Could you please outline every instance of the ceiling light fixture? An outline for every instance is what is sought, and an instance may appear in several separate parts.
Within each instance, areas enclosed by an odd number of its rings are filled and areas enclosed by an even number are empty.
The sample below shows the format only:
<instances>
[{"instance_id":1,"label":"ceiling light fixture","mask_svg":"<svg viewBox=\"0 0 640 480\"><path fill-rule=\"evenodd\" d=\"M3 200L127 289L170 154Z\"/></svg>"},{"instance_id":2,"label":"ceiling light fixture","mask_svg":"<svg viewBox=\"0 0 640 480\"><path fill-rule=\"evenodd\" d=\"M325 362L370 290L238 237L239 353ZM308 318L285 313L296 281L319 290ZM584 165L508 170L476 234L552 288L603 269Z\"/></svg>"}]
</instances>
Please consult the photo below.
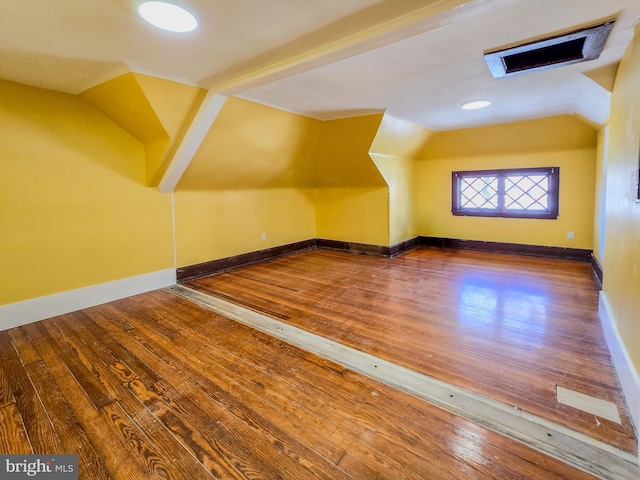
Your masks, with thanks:
<instances>
[{"instance_id":1,"label":"ceiling light fixture","mask_svg":"<svg viewBox=\"0 0 640 480\"><path fill-rule=\"evenodd\" d=\"M143 19L155 27L168 31L182 33L193 31L197 28L198 24L196 17L191 13L185 9L171 3L155 1L150 1L141 4L138 8L138 12Z\"/></svg>"},{"instance_id":2,"label":"ceiling light fixture","mask_svg":"<svg viewBox=\"0 0 640 480\"><path fill-rule=\"evenodd\" d=\"M463 103L461 107L465 110L474 110L483 108L488 107L491 103L490 101L486 100L474 100L476 101L471 101Z\"/></svg>"}]
</instances>

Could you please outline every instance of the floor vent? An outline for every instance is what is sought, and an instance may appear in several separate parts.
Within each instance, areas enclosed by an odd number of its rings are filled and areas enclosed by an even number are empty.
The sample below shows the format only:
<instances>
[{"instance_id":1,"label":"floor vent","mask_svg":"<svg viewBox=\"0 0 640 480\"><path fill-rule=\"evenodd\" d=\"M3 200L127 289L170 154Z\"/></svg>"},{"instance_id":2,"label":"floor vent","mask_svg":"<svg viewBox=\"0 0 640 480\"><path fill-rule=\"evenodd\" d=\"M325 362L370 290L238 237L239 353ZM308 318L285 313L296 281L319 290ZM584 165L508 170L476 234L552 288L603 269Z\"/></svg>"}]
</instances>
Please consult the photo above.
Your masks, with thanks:
<instances>
[{"instance_id":1,"label":"floor vent","mask_svg":"<svg viewBox=\"0 0 640 480\"><path fill-rule=\"evenodd\" d=\"M610 32L614 25L614 20L561 35L542 39L516 46L501 49L485 53L485 59L494 77L498 78L510 76L529 71L537 71L596 59L600 56Z\"/></svg>"}]
</instances>

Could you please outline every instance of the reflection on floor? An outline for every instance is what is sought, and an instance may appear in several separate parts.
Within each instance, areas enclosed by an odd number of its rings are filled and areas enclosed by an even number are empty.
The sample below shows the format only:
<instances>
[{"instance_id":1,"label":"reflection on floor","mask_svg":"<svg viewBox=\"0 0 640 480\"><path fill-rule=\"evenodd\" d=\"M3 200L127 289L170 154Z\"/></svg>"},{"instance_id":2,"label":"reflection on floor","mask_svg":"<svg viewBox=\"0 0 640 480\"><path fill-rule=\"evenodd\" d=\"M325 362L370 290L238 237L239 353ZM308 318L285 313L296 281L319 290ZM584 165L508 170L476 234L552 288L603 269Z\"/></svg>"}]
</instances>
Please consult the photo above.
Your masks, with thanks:
<instances>
[{"instance_id":1,"label":"reflection on floor","mask_svg":"<svg viewBox=\"0 0 640 480\"><path fill-rule=\"evenodd\" d=\"M408 393L523 443L586 472L605 478L635 478L640 476L636 456L544 419L461 388L453 386L406 368L356 350L253 311L183 286L176 286L170 289L173 293L224 316L237 321L344 366L356 372L361 373L392 387ZM577 397L563 392L563 398L572 400ZM615 404L604 402L612 405L615 410Z\"/></svg>"},{"instance_id":2,"label":"reflection on floor","mask_svg":"<svg viewBox=\"0 0 640 480\"><path fill-rule=\"evenodd\" d=\"M620 389L597 315L598 291L587 263L531 257L420 247L393 259L319 249L188 282L184 286L266 315L319 336L510 406L578 432L633 455L637 454L637 440ZM620 416L621 423L587 413L557 400L556 386L613 403Z\"/></svg>"}]
</instances>

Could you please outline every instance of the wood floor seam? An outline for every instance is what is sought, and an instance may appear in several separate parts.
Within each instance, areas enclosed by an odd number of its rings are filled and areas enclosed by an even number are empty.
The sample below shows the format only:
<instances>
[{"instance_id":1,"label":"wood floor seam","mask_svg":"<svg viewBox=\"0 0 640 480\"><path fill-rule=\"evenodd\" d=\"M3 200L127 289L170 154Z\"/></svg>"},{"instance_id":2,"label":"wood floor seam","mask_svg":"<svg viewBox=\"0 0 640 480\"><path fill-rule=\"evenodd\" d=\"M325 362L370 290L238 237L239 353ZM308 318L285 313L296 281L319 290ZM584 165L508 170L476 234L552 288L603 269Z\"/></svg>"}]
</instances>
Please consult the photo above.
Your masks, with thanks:
<instances>
[{"instance_id":1,"label":"wood floor seam","mask_svg":"<svg viewBox=\"0 0 640 480\"><path fill-rule=\"evenodd\" d=\"M640 473L636 456L574 430L468 390L438 380L423 374L378 358L270 317L253 310L181 285L177 285L167 290L198 305L340 364L394 388L403 391L522 443L563 462L604 479L617 479L640 478Z\"/></svg>"}]
</instances>

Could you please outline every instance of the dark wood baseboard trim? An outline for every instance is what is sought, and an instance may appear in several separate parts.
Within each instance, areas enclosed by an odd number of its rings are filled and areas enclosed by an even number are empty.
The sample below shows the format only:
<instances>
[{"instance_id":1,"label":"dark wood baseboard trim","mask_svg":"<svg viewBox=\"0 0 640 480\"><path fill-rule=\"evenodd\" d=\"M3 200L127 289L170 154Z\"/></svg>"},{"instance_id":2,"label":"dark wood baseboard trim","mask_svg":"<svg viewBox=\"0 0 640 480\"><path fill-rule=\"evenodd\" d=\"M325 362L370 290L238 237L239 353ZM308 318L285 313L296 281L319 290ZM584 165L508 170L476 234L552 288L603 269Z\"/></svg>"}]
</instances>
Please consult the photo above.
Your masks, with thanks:
<instances>
[{"instance_id":1,"label":"dark wood baseboard trim","mask_svg":"<svg viewBox=\"0 0 640 480\"><path fill-rule=\"evenodd\" d=\"M390 256L393 257L417 247L420 245L419 238L420 237L417 237L398 243L389 247L390 252Z\"/></svg>"},{"instance_id":2,"label":"dark wood baseboard trim","mask_svg":"<svg viewBox=\"0 0 640 480\"><path fill-rule=\"evenodd\" d=\"M183 267L177 268L177 279L179 283L249 265L314 248L323 248L363 254L392 257L416 247L420 244L418 237L390 246L375 245L324 239L312 239L262 250Z\"/></svg>"},{"instance_id":3,"label":"dark wood baseboard trim","mask_svg":"<svg viewBox=\"0 0 640 480\"><path fill-rule=\"evenodd\" d=\"M316 247L321 248L330 249L356 253L380 256L391 256L390 247L386 246L343 241L324 239L316 239Z\"/></svg>"},{"instance_id":4,"label":"dark wood baseboard trim","mask_svg":"<svg viewBox=\"0 0 640 480\"><path fill-rule=\"evenodd\" d=\"M436 246L442 248L463 249L492 252L507 253L534 256L575 260L589 262L592 256L592 250L558 247L494 242L456 239L436 237L430 237L420 236L420 245L429 246Z\"/></svg>"},{"instance_id":5,"label":"dark wood baseboard trim","mask_svg":"<svg viewBox=\"0 0 640 480\"><path fill-rule=\"evenodd\" d=\"M593 275L599 290L602 290L603 280L603 267L593 253L590 257L590 261Z\"/></svg>"},{"instance_id":6,"label":"dark wood baseboard trim","mask_svg":"<svg viewBox=\"0 0 640 480\"><path fill-rule=\"evenodd\" d=\"M393 257L419 246L419 239L417 237L389 246L376 245L324 239L316 239L316 244L317 248L324 248L356 253L389 257Z\"/></svg>"},{"instance_id":7,"label":"dark wood baseboard trim","mask_svg":"<svg viewBox=\"0 0 640 480\"><path fill-rule=\"evenodd\" d=\"M223 272L231 269L245 266L302 251L317 247L315 239L302 241L248 253L179 268L177 270L177 282L183 282L205 276Z\"/></svg>"},{"instance_id":8,"label":"dark wood baseboard trim","mask_svg":"<svg viewBox=\"0 0 640 480\"><path fill-rule=\"evenodd\" d=\"M420 236L389 246L376 245L325 239L312 239L202 263L178 268L177 273L177 279L179 283L249 265L315 248L330 249L361 254L389 257L393 257L419 246L433 246L443 248L463 249L567 259L591 262L592 267L596 281L601 289L602 275L602 268L595 258L590 250L493 242L453 239L448 238Z\"/></svg>"}]
</instances>

